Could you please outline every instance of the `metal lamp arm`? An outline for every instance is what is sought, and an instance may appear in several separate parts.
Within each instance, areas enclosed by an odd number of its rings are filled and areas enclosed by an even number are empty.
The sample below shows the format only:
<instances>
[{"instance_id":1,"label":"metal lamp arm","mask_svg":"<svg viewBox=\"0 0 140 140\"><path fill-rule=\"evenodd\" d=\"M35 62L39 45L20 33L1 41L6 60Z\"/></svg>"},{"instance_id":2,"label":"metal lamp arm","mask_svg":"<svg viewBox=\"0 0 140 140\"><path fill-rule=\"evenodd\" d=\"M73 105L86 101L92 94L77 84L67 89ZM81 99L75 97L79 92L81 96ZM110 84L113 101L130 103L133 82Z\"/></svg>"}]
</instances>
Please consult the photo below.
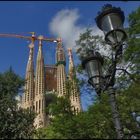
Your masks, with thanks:
<instances>
[{"instance_id":1,"label":"metal lamp arm","mask_svg":"<svg viewBox=\"0 0 140 140\"><path fill-rule=\"evenodd\" d=\"M115 82L115 78L116 70L117 63L119 58L117 57L120 55L120 51L122 47L122 45L118 45L118 47L116 47L116 50L115 55L116 56L112 57L112 63L108 70L108 74L106 75L110 75L109 78L108 82L105 84L105 86L104 91L108 89L109 86L113 86Z\"/></svg>"}]
</instances>

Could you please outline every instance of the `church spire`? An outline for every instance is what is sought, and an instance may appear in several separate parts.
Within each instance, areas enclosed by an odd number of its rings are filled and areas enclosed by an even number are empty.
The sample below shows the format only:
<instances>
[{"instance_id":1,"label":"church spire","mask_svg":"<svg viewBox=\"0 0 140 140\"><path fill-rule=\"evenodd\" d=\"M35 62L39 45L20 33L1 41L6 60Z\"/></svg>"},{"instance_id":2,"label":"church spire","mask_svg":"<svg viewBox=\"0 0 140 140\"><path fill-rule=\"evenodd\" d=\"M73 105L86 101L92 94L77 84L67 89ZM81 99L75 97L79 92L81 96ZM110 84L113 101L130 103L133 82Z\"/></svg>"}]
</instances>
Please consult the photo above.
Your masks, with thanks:
<instances>
[{"instance_id":1,"label":"church spire","mask_svg":"<svg viewBox=\"0 0 140 140\"><path fill-rule=\"evenodd\" d=\"M30 108L30 110L33 106L34 92L34 72L33 59L34 43L35 42L31 42L31 44L29 44L29 50L30 48L29 55L29 56L26 69L25 84L25 91L23 97L22 104L23 108Z\"/></svg>"},{"instance_id":2,"label":"church spire","mask_svg":"<svg viewBox=\"0 0 140 140\"><path fill-rule=\"evenodd\" d=\"M59 38L57 43L56 58L57 72L57 92L58 96L64 96L66 93L66 78L65 67L65 63L66 63L65 61L65 57L64 50L62 46L62 40L60 39Z\"/></svg>"},{"instance_id":3,"label":"church spire","mask_svg":"<svg viewBox=\"0 0 140 140\"><path fill-rule=\"evenodd\" d=\"M70 87L71 91L70 89L71 93L70 91L70 97L71 105L73 106L73 110L75 113L76 114L80 112L81 110L81 105L80 101L79 90L78 85L75 78L76 74L74 68L75 68L74 65L73 57L72 53L72 49L70 48L68 49L69 61L69 77Z\"/></svg>"},{"instance_id":4,"label":"church spire","mask_svg":"<svg viewBox=\"0 0 140 140\"><path fill-rule=\"evenodd\" d=\"M39 45L37 57L36 68L35 83L35 96L34 105L34 109L37 114L37 117L35 119L35 124L36 128L42 127L45 126L45 83L44 68L44 60L42 50L42 42L43 36L40 36L38 37L39 41Z\"/></svg>"},{"instance_id":5,"label":"church spire","mask_svg":"<svg viewBox=\"0 0 140 140\"><path fill-rule=\"evenodd\" d=\"M60 37L59 39L56 40L58 40L57 44L56 57L56 62L57 64L61 62L65 65L65 55L64 50L62 46L62 41Z\"/></svg>"},{"instance_id":6,"label":"church spire","mask_svg":"<svg viewBox=\"0 0 140 140\"><path fill-rule=\"evenodd\" d=\"M70 48L68 48L68 52L69 60L69 79L71 79L71 81L74 77L74 64L73 60L72 49Z\"/></svg>"}]
</instances>

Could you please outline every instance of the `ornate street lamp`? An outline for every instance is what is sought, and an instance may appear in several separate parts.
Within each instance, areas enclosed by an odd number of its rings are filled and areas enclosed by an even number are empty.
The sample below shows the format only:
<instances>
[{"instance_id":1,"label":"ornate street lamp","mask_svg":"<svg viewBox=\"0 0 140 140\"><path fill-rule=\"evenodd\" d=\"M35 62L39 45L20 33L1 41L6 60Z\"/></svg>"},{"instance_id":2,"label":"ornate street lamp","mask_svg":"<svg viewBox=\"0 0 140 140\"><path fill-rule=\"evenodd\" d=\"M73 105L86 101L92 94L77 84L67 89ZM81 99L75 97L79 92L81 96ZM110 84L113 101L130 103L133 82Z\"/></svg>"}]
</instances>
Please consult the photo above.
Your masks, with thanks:
<instances>
[{"instance_id":1,"label":"ornate street lamp","mask_svg":"<svg viewBox=\"0 0 140 140\"><path fill-rule=\"evenodd\" d=\"M96 18L96 20L95 18L98 27L104 32L105 36L105 40L108 44L115 45L115 46L122 43L126 38L127 36L124 30L123 29L124 18L125 19L124 13L120 8L112 7L112 5L108 4L103 7L101 12L99 12L99 14Z\"/></svg>"},{"instance_id":2,"label":"ornate street lamp","mask_svg":"<svg viewBox=\"0 0 140 140\"><path fill-rule=\"evenodd\" d=\"M93 50L89 50L87 53L86 57L83 57L82 64L83 68L85 68L88 74L89 79L88 81L96 90L97 94L100 94L100 91L103 84L103 76L102 71L103 59L100 54L99 52L94 52Z\"/></svg>"},{"instance_id":3,"label":"ornate street lamp","mask_svg":"<svg viewBox=\"0 0 140 140\"><path fill-rule=\"evenodd\" d=\"M107 90L110 98L110 103L112 111L114 126L116 130L118 140L123 138L123 133L120 121L119 114L117 110L117 107L115 97L115 91L114 87L115 81L116 68L120 53L120 52L122 49L122 44L127 37L127 36L123 28L124 19L125 19L123 11L122 12L120 8L113 7L109 4L106 4L103 8L102 10L95 19L98 27L103 31L105 35L105 39L106 43L112 45L110 46L115 47L114 52L115 50L114 55L111 59L111 63L108 68L107 72L109 72L105 75L103 75L102 71L103 59L101 55L97 52L96 52L89 50L89 51L86 56L85 54L82 59L82 65L84 69L86 69L87 72L89 77L89 83L95 88L98 95L100 95L101 91L103 91Z\"/></svg>"}]
</instances>

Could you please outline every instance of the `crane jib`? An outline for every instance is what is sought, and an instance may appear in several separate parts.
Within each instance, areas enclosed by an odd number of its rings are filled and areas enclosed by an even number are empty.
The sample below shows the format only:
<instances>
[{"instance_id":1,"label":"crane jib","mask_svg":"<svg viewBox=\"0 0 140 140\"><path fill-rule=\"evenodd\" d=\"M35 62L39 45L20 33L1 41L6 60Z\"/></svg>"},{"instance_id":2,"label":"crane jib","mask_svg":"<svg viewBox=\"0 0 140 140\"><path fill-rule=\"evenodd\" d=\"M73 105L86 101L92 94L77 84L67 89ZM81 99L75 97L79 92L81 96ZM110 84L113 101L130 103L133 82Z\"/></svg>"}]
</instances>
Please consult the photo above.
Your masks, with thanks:
<instances>
[{"instance_id":1,"label":"crane jib","mask_svg":"<svg viewBox=\"0 0 140 140\"><path fill-rule=\"evenodd\" d=\"M37 37L33 34L31 35L33 36L26 36L14 34L0 34L0 37L9 37L18 38L30 40L32 41L39 40L51 42L60 42L60 40L52 38L48 38L44 37L41 39Z\"/></svg>"}]
</instances>

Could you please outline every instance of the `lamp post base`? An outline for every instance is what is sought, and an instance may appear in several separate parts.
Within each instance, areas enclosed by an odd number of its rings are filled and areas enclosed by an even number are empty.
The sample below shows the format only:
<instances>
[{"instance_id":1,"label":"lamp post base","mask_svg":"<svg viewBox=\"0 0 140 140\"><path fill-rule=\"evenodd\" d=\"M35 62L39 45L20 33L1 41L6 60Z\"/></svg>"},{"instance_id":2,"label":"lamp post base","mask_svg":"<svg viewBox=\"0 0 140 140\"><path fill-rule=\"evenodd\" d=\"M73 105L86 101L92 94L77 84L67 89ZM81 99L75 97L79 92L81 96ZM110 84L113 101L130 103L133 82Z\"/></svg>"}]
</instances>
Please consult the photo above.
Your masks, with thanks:
<instances>
[{"instance_id":1,"label":"lamp post base","mask_svg":"<svg viewBox=\"0 0 140 140\"><path fill-rule=\"evenodd\" d=\"M113 87L109 87L108 92L110 100L109 99L112 111L114 125L116 130L117 135L117 139L122 139L123 138L123 134L120 120L119 115L117 108L115 96L115 89Z\"/></svg>"}]
</instances>

